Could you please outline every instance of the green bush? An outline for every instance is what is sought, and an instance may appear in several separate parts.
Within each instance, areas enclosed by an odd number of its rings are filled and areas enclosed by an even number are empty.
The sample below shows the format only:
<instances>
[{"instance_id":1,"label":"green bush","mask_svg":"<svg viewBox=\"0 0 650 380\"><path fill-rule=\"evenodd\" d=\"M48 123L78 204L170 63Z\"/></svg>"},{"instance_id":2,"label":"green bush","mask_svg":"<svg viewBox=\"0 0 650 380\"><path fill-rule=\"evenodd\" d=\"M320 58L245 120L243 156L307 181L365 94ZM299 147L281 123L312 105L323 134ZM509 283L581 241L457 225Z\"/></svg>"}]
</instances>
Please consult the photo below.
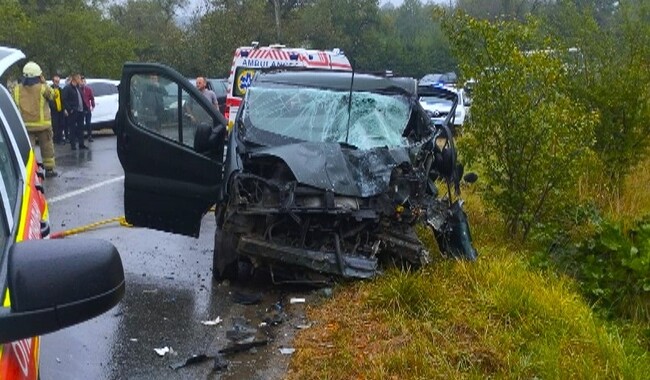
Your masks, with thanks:
<instances>
[{"instance_id":1,"label":"green bush","mask_svg":"<svg viewBox=\"0 0 650 380\"><path fill-rule=\"evenodd\" d=\"M645 218L626 231L620 223L604 221L599 225L595 234L576 244L570 249L555 255L560 264L578 279L584 294L594 302L597 308L603 310L609 315L633 319L645 323L650 322L650 218Z\"/></svg>"},{"instance_id":2,"label":"green bush","mask_svg":"<svg viewBox=\"0 0 650 380\"><path fill-rule=\"evenodd\" d=\"M584 171L584 158L590 158L593 141L593 129L597 120L597 114L586 111L577 100L569 95L569 78L561 57L543 48L553 43L539 38L538 23L534 20L524 23L513 21L488 22L474 19L459 12L446 20L443 24L450 38L453 49L459 59L462 76L475 79L470 123L464 127L465 135L459 144L467 164L478 166L486 179L480 183L483 199L503 216L509 234L526 240L533 228L556 221L572 203L578 187L577 180Z\"/></svg>"}]
</instances>

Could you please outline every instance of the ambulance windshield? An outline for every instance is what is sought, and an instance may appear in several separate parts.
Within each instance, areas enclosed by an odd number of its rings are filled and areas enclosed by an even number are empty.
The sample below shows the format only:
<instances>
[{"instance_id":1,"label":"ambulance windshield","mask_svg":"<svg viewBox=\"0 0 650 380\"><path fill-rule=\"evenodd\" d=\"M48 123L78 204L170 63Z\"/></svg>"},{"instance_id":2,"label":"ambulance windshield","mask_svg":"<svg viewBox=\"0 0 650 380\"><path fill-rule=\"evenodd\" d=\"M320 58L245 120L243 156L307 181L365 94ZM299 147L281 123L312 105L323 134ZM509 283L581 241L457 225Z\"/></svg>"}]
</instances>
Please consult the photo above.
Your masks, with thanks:
<instances>
[{"instance_id":1,"label":"ambulance windshield","mask_svg":"<svg viewBox=\"0 0 650 380\"><path fill-rule=\"evenodd\" d=\"M403 95L366 92L352 92L351 112L348 112L349 92L331 90L319 88L289 87L250 87L247 93L243 117L251 127L294 139L313 142L339 142L346 143L360 149L370 149L380 147L399 147L408 145L408 140L401 136L410 118L411 108L407 98Z\"/></svg>"}]
</instances>

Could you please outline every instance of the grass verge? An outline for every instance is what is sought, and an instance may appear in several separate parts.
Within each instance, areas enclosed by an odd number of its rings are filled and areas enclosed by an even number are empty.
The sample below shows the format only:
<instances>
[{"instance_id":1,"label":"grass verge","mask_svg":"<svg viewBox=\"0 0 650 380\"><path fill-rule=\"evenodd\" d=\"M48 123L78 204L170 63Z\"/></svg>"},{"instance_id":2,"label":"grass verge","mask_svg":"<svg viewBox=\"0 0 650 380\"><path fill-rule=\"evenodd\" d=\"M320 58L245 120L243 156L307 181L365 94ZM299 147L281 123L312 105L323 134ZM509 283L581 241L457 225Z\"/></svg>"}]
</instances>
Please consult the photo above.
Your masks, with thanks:
<instances>
[{"instance_id":1,"label":"grass verge","mask_svg":"<svg viewBox=\"0 0 650 380\"><path fill-rule=\"evenodd\" d=\"M288 379L407 379L458 378L623 378L640 379L650 373L650 361L647 351L623 339L616 331L597 318L576 292L575 285L571 280L532 270L513 253L495 251L475 263L444 261L414 273L393 271L374 281L341 287L330 302L309 309L309 317L316 322L315 326L299 334L296 343L296 349Z\"/></svg>"}]
</instances>

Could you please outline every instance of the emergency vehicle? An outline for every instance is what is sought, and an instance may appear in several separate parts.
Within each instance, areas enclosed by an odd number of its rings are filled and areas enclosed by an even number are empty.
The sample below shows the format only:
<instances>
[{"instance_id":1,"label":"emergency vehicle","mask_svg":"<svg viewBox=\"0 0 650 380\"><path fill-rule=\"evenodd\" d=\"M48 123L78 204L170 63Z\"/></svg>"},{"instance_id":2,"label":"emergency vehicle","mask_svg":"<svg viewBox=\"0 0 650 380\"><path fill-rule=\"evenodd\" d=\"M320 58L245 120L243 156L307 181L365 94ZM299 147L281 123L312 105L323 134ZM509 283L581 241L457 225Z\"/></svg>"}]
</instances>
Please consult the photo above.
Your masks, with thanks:
<instances>
[{"instance_id":1,"label":"emergency vehicle","mask_svg":"<svg viewBox=\"0 0 650 380\"><path fill-rule=\"evenodd\" d=\"M0 84L0 380L34 380L39 378L40 335L58 330L89 319L111 309L124 295L124 274L119 254L113 245L105 241L83 239L57 240L46 239L50 232L47 203L44 194L44 171L31 147L22 118L7 88ZM0 76L11 66L25 57L21 51L0 46Z\"/></svg>"},{"instance_id":2,"label":"emergency vehicle","mask_svg":"<svg viewBox=\"0 0 650 380\"><path fill-rule=\"evenodd\" d=\"M230 127L234 121L241 102L256 72L263 69L270 69L276 67L297 67L321 69L351 71L352 67L348 59L340 49L326 50L318 50L299 48L289 48L284 45L276 44L261 47L255 40L250 46L240 47L235 50L234 56L228 80L226 106L224 115Z\"/></svg>"}]
</instances>

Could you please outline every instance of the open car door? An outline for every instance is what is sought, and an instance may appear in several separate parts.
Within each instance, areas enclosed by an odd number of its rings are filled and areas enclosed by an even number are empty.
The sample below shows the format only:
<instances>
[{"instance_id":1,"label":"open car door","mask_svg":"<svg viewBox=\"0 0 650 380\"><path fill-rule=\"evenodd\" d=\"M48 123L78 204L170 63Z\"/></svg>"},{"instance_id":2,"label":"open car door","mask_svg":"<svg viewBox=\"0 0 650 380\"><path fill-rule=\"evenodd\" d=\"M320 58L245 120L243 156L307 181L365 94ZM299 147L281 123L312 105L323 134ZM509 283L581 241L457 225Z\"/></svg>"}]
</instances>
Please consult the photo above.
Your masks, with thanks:
<instances>
[{"instance_id":1,"label":"open car door","mask_svg":"<svg viewBox=\"0 0 650 380\"><path fill-rule=\"evenodd\" d=\"M125 172L124 203L126 220L133 225L198 237L202 216L220 199L223 170L224 146L227 133L225 119L219 112L186 78L170 68L160 64L126 63L123 68L119 91L119 107L116 119L117 150L121 164Z\"/></svg>"}]
</instances>

